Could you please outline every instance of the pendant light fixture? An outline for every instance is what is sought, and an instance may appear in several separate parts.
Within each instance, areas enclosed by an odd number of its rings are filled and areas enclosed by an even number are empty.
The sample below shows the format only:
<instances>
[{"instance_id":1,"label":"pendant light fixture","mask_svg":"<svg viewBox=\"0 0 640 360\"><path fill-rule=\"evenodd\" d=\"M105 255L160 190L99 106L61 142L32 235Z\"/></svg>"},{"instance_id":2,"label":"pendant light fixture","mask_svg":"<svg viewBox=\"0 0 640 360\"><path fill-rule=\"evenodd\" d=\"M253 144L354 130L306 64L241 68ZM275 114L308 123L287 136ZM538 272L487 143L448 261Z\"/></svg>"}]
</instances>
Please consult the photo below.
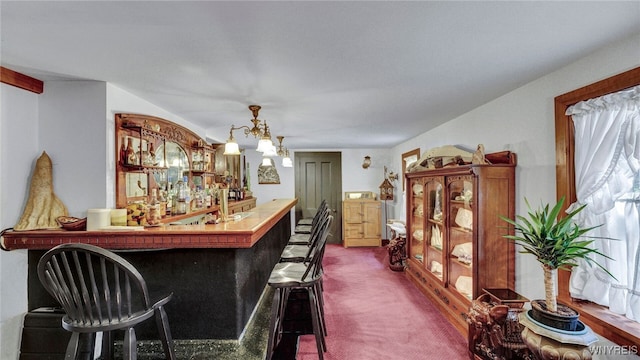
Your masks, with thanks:
<instances>
[{"instance_id":1,"label":"pendant light fixture","mask_svg":"<svg viewBox=\"0 0 640 360\"><path fill-rule=\"evenodd\" d=\"M225 145L225 147L223 155L240 155L239 145L238 144L234 138L232 132L234 129L232 125L232 129L230 131L230 136Z\"/></svg>"},{"instance_id":2,"label":"pendant light fixture","mask_svg":"<svg viewBox=\"0 0 640 360\"><path fill-rule=\"evenodd\" d=\"M240 153L237 143L233 137L233 131L235 130L244 129L244 133L247 138L250 134L255 138L260 138L258 151L263 152L269 146L273 146L269 129L265 120L264 122L258 119L258 113L262 106L256 105L249 105L249 109L252 111L253 119L251 119L252 125L251 127L246 125L237 127L233 124L230 130L230 136L225 145L224 155L237 155Z\"/></svg>"},{"instance_id":3,"label":"pendant light fixture","mask_svg":"<svg viewBox=\"0 0 640 360\"><path fill-rule=\"evenodd\" d=\"M279 143L277 149L271 138L271 131L265 120L258 120L258 113L262 106L256 105L248 105L253 115L251 127L246 125L237 127L233 124L230 130L230 136L225 144L224 155L240 155L239 145L233 136L233 131L243 129L246 137L251 135L255 138L259 139L256 151L263 153L263 166L272 166L273 162L269 159L275 156L279 156L283 157L283 167L292 167L293 165L289 155L288 149L282 146L282 141L285 136L277 136Z\"/></svg>"},{"instance_id":4,"label":"pendant light fixture","mask_svg":"<svg viewBox=\"0 0 640 360\"><path fill-rule=\"evenodd\" d=\"M277 136L277 137L279 144L277 150L277 155L283 157L282 162L283 167L291 167L293 166L292 161L289 155L289 150L281 144L284 138L284 136Z\"/></svg>"},{"instance_id":5,"label":"pendant light fixture","mask_svg":"<svg viewBox=\"0 0 640 360\"><path fill-rule=\"evenodd\" d=\"M290 158L289 151L290 150L286 149L285 155L282 160L282 163L283 167L293 167L292 159Z\"/></svg>"}]
</instances>

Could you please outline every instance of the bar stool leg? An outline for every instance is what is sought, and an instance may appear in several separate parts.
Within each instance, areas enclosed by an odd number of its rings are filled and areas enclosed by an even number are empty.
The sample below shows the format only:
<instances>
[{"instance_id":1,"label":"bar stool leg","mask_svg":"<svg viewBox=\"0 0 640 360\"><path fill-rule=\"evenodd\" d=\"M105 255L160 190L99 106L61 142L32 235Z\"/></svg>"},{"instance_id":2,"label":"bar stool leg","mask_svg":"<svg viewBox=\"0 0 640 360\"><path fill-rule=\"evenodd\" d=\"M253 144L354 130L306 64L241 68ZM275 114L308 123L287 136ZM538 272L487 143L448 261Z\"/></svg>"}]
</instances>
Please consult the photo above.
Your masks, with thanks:
<instances>
[{"instance_id":1,"label":"bar stool leg","mask_svg":"<svg viewBox=\"0 0 640 360\"><path fill-rule=\"evenodd\" d=\"M276 346L277 340L278 335L279 319L278 319L280 311L281 305L280 301L281 299L281 288L275 288L272 306L270 323L268 328L269 332L269 336L266 357L267 360L271 359Z\"/></svg>"},{"instance_id":2,"label":"bar stool leg","mask_svg":"<svg viewBox=\"0 0 640 360\"><path fill-rule=\"evenodd\" d=\"M308 294L310 303L312 322L313 330L315 337L319 359L319 360L323 360L323 354L326 350L326 345L324 337L320 324L319 315L315 293L312 288L308 288Z\"/></svg>"},{"instance_id":3,"label":"bar stool leg","mask_svg":"<svg viewBox=\"0 0 640 360\"><path fill-rule=\"evenodd\" d=\"M324 336L327 336L328 334L326 326L325 314L324 309L324 303L321 282L318 282L318 283L314 285L314 291L316 292L317 296L318 310L320 314L320 322L323 332Z\"/></svg>"}]
</instances>

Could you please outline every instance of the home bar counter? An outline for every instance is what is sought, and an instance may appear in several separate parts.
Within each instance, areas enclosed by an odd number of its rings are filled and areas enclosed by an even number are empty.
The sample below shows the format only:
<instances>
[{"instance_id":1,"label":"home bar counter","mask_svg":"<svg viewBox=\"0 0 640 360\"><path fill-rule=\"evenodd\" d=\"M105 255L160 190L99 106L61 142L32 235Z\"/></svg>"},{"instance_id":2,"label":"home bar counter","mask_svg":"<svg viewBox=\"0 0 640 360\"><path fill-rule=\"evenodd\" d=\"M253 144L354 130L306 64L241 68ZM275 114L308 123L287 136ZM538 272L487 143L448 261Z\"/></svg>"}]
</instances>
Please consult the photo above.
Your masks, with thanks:
<instances>
[{"instance_id":1,"label":"home bar counter","mask_svg":"<svg viewBox=\"0 0 640 360\"><path fill-rule=\"evenodd\" d=\"M59 306L40 284L36 269L40 257L49 249L59 244L76 242L92 244L112 250L132 263L142 274L152 295L173 293L173 298L166 306L173 339L207 339L236 340L240 338L264 290L272 268L278 262L280 254L287 242L291 231L290 210L297 204L297 199L278 199L260 205L241 215L241 220L202 225L167 225L131 231L125 230L76 231L54 230L10 231L3 234L2 245L4 250L28 249L28 310L44 307ZM146 322L135 328L139 339L157 339L157 331L153 322Z\"/></svg>"}]
</instances>

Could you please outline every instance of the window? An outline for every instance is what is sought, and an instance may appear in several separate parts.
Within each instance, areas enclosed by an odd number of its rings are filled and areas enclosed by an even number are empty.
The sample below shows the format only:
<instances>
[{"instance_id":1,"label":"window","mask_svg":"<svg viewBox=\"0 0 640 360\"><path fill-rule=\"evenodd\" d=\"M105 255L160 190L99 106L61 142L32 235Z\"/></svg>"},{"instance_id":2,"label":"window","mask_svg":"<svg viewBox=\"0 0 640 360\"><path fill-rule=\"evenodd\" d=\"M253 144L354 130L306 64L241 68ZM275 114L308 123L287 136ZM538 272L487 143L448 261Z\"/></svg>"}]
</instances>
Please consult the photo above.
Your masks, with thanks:
<instances>
[{"instance_id":1,"label":"window","mask_svg":"<svg viewBox=\"0 0 640 360\"><path fill-rule=\"evenodd\" d=\"M565 115L567 108L581 101L620 91L640 84L640 68L636 68L629 71L559 96L555 98L556 154L556 171L557 195L558 199L564 195L568 199L566 206L576 201L575 170L575 165L573 160L575 155L573 122L570 116ZM581 302L571 299L569 292L569 272L561 271L558 275L558 299L575 307L581 314L581 319L595 331L600 334L621 345L631 345L640 343L640 324L610 311L605 307L588 302Z\"/></svg>"}]
</instances>

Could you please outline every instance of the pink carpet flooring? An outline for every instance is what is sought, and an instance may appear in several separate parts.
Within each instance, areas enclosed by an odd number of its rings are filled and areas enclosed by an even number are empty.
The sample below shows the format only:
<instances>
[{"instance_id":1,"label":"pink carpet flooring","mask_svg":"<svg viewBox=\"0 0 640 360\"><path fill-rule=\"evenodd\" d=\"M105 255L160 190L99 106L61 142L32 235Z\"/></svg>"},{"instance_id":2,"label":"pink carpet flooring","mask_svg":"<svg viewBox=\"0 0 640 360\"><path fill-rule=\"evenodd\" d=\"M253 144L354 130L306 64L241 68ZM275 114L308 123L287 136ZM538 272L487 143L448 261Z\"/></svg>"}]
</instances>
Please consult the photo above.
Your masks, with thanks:
<instances>
[{"instance_id":1,"label":"pink carpet flooring","mask_svg":"<svg viewBox=\"0 0 640 360\"><path fill-rule=\"evenodd\" d=\"M467 341L440 313L435 306L410 283L402 272L394 272L389 269L386 248L344 248L340 245L328 244L324 259L324 285L325 313L328 331L326 339L328 349L324 356L325 360L390 360L469 359L467 348ZM300 339L297 359L302 360L318 359L314 335L303 335Z\"/></svg>"}]
</instances>

